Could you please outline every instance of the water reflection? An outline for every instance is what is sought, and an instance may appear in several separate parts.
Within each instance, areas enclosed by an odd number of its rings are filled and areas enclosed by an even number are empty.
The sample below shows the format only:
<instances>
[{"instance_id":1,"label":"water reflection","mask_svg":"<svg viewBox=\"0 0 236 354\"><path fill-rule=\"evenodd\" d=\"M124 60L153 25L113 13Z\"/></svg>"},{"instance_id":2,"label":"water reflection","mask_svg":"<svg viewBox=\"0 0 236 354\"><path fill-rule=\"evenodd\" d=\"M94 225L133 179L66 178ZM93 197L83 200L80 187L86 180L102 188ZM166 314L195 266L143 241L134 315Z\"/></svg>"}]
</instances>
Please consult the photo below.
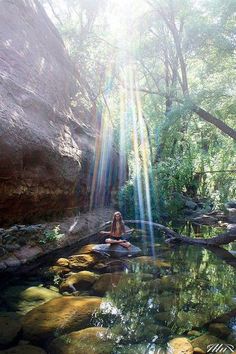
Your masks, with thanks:
<instances>
[{"instance_id":1,"label":"water reflection","mask_svg":"<svg viewBox=\"0 0 236 354\"><path fill-rule=\"evenodd\" d=\"M216 255L209 250L194 246L180 246L173 249L163 244L161 240L156 248L157 257L143 256L130 261L128 274L124 276L115 289L108 293L103 307L94 317L94 325L109 328L117 339L116 353L122 353L123 348L130 346L141 344L145 346L148 353L150 348L165 346L173 336L185 334L194 328L204 332L204 325L223 314L227 313L236 307L235 298L236 290L235 269L222 262Z\"/></svg>"}]
</instances>

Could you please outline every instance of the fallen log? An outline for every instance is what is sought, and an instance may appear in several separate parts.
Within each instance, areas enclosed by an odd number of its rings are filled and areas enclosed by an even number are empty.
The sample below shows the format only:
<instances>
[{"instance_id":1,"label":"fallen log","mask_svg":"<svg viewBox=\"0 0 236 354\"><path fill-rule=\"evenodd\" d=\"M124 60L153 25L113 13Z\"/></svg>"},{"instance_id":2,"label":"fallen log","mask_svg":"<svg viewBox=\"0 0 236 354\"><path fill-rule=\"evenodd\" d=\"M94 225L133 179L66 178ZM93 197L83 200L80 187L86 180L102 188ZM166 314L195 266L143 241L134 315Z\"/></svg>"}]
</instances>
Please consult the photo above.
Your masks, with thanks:
<instances>
[{"instance_id":1,"label":"fallen log","mask_svg":"<svg viewBox=\"0 0 236 354\"><path fill-rule=\"evenodd\" d=\"M212 238L207 239L201 238L197 238L197 239L185 236L178 233L163 225L153 222L149 221L137 220L125 220L125 223L136 224L149 225L162 231L166 235L170 238L170 241L177 241L193 244L211 246L216 246L225 245L230 243L236 240L236 234L233 234L233 235L228 232L223 233Z\"/></svg>"}]
</instances>

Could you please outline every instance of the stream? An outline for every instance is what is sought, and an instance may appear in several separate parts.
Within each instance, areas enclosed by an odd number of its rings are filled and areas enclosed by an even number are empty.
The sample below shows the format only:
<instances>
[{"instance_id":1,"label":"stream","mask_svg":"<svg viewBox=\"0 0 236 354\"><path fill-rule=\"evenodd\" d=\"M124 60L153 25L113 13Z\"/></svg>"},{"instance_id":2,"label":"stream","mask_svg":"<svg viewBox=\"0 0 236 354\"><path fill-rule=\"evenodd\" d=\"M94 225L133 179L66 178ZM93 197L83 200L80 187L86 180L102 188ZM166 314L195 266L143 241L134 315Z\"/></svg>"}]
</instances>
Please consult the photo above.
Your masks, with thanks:
<instances>
[{"instance_id":1,"label":"stream","mask_svg":"<svg viewBox=\"0 0 236 354\"><path fill-rule=\"evenodd\" d=\"M19 323L19 329L9 341L1 344L2 353L14 353L7 348L24 346L31 345L43 349L42 353L89 353L164 353L168 348L168 344L173 338L186 337L193 347L201 348L203 354L207 349L207 345L214 343L226 343L236 347L236 285L235 268L221 259L213 252L204 248L190 245L170 245L164 242L164 236L159 232L154 230L155 248L155 258L151 253L149 231L136 229L130 238L131 243L142 249L142 256L117 259L93 253L91 244L79 248L66 258L61 258L49 265L41 266L24 276L12 277L7 287L2 288L0 296L0 317ZM209 235L208 229L205 236Z\"/></svg>"}]
</instances>

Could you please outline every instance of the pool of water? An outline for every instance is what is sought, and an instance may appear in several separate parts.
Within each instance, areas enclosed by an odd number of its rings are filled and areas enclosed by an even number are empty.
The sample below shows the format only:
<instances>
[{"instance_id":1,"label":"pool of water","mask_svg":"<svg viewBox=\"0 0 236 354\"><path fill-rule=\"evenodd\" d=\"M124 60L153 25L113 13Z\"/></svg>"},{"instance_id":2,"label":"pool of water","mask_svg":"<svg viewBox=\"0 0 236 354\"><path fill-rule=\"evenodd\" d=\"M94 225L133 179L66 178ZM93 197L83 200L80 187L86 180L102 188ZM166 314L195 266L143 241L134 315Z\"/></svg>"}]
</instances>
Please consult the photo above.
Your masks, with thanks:
<instances>
[{"instance_id":1,"label":"pool of water","mask_svg":"<svg viewBox=\"0 0 236 354\"><path fill-rule=\"evenodd\" d=\"M103 342L103 349L99 349L100 343L93 344L96 353L160 353L165 351L170 340L179 336L186 337L190 341L203 336L213 336L220 344L222 340L229 344L236 345L236 327L235 323L236 303L236 286L235 267L218 255L216 251L190 245L169 245L164 242L164 237L158 232L154 232L155 244L151 245L148 230L137 230L131 237L130 241L141 248L143 255L133 258L115 259L99 257L89 263L91 254L88 250L83 249L73 253L77 255L87 255L84 267L68 266L65 260L59 262L61 269L49 270L48 266L36 270L26 277L13 279L6 288L1 289L0 302L0 310L2 314L13 313L17 315L24 324L25 315L28 322L29 311L41 306L48 300L56 298L61 292L63 298L75 298L102 297L102 302L94 311L85 327L91 327L106 328L109 332L107 343L111 341L112 347ZM26 339L50 353L70 353L69 348L58 352L55 345L51 351L47 349L52 338L51 334L46 340L36 334L24 337L24 326L23 333L18 335L18 340ZM70 276L82 271L87 271L93 274L94 278L90 281L86 280L65 285ZM73 331L65 327L58 331L54 328L54 337L58 338L63 334L75 331L77 327L72 325ZM221 323L224 327L221 331L213 330L209 331L209 325L213 322ZM83 354L92 353L86 343ZM69 340L65 339L65 345L71 345ZM57 313L52 312L51 316L56 317ZM66 320L73 323L73 317ZM74 353L80 353L79 349ZM80 325L78 329L84 328Z\"/></svg>"}]
</instances>

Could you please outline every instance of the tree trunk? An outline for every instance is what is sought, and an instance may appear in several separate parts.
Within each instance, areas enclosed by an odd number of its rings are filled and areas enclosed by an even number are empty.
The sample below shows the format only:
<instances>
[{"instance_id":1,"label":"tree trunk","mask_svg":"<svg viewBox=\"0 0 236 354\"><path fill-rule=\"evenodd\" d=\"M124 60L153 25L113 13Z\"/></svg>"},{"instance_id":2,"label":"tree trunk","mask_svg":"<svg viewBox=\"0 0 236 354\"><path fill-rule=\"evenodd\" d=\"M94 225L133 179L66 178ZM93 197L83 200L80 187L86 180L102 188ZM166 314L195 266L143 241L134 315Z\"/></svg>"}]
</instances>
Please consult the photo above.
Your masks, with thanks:
<instances>
[{"instance_id":1,"label":"tree trunk","mask_svg":"<svg viewBox=\"0 0 236 354\"><path fill-rule=\"evenodd\" d=\"M228 233L221 234L215 237L209 239L199 238L197 239L181 235L163 225L149 221L135 220L125 220L125 223L140 224L140 223L148 225L152 225L153 227L157 228L165 233L170 239L170 241L175 241L185 242L185 243L209 246L218 246L228 244L236 240L236 234L232 235Z\"/></svg>"},{"instance_id":2,"label":"tree trunk","mask_svg":"<svg viewBox=\"0 0 236 354\"><path fill-rule=\"evenodd\" d=\"M212 124L222 131L224 133L229 136L235 140L236 140L236 131L232 128L230 127L222 121L203 109L194 104L193 105L191 109L194 112L200 117L204 120Z\"/></svg>"}]
</instances>

